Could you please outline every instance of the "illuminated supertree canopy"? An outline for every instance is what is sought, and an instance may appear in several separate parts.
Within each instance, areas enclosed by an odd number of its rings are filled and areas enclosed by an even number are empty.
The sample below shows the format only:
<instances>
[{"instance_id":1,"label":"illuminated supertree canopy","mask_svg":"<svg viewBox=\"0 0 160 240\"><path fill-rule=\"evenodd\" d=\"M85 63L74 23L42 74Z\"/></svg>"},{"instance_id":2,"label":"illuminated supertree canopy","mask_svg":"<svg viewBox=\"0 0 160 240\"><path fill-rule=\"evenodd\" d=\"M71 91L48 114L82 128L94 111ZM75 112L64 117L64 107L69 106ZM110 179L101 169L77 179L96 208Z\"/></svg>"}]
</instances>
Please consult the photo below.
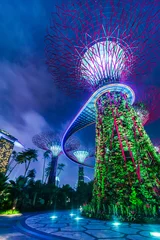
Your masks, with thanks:
<instances>
[{"instance_id":1,"label":"illuminated supertree canopy","mask_svg":"<svg viewBox=\"0 0 160 240\"><path fill-rule=\"evenodd\" d=\"M37 147L47 151L50 151L52 154L51 169L48 180L48 183L52 183L55 184L56 172L57 168L58 158L63 152L62 153L61 142L61 136L55 132L51 131L47 132L43 132L34 136L32 139L33 142ZM75 138L70 138L70 139L68 142L66 147L67 151L71 151L79 146L79 143L77 139Z\"/></svg>"},{"instance_id":2,"label":"illuminated supertree canopy","mask_svg":"<svg viewBox=\"0 0 160 240\"><path fill-rule=\"evenodd\" d=\"M71 153L75 156L77 161L80 165L79 166L78 177L77 188L81 186L81 184L85 183L84 182L84 167L82 165L87 158L90 158L94 156L94 152L92 148L92 150L90 149L86 149L86 148L82 146L80 147L75 151L74 151Z\"/></svg>"},{"instance_id":3,"label":"illuminated supertree canopy","mask_svg":"<svg viewBox=\"0 0 160 240\"><path fill-rule=\"evenodd\" d=\"M80 111L67 129L63 139L63 147L66 154L66 142L73 133L90 124L94 123L96 118L96 156L95 177L92 203L84 208L85 215L95 217L104 215L104 217L115 215L125 220L132 220L138 218L139 214L143 217L156 216L158 213L160 181L159 178L160 160L150 139L143 128L143 124L147 122L148 118L148 111L151 116L155 109L152 112L148 100L146 108L136 102L134 110L133 105L137 96L140 92L138 89L136 96L133 90L146 87L144 79L145 75L151 70L159 57L159 41L157 41L160 27L160 5L159 1L148 0L136 1L138 0L124 1L111 0L107 1L92 1L78 1L77 3L65 5L57 7L57 11L53 16L53 22L45 39L46 43L46 57L49 70L57 84L71 92L77 93L78 98L81 90L91 91L92 95ZM147 209L146 204L150 206L151 211ZM130 218L132 210L135 215ZM141 102L145 104L144 97ZM150 96L150 101L154 100ZM141 118L145 114L145 119Z\"/></svg>"},{"instance_id":4,"label":"illuminated supertree canopy","mask_svg":"<svg viewBox=\"0 0 160 240\"><path fill-rule=\"evenodd\" d=\"M89 155L90 154L86 151L77 151L73 152L74 155L77 159L79 163L83 163L85 160Z\"/></svg>"},{"instance_id":5,"label":"illuminated supertree canopy","mask_svg":"<svg viewBox=\"0 0 160 240\"><path fill-rule=\"evenodd\" d=\"M70 154L70 158L72 154L73 155L76 157L77 163L83 164L85 160L87 160L89 158L95 157L95 150L91 149L85 147L80 145L76 150L71 152Z\"/></svg>"},{"instance_id":6,"label":"illuminated supertree canopy","mask_svg":"<svg viewBox=\"0 0 160 240\"><path fill-rule=\"evenodd\" d=\"M131 0L130 2L125 1L110 0L106 2L102 0L101 2L93 0L94 1L79 1L75 3L57 7L56 14L53 14L53 20L48 34L45 39L46 43L46 54L49 70L61 88L66 88L70 91L73 85L76 85L76 90L87 89L95 90L106 83L124 82L126 78L131 74L134 79L138 75L137 81L140 81L139 76L148 72L151 68L158 56L157 48L160 42L155 41L159 28L159 1L148 0L142 1Z\"/></svg>"}]
</instances>

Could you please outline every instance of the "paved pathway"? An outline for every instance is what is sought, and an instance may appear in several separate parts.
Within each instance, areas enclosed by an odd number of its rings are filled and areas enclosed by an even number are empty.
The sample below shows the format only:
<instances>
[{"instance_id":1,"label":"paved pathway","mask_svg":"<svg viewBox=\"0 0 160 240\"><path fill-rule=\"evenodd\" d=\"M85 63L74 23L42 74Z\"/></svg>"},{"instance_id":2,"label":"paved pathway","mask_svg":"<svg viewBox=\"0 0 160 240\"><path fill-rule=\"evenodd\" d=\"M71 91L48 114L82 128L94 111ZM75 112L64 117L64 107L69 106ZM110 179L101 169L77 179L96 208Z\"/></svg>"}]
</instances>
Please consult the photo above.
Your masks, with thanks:
<instances>
[{"instance_id":1,"label":"paved pathway","mask_svg":"<svg viewBox=\"0 0 160 240\"><path fill-rule=\"evenodd\" d=\"M66 238L80 240L95 240L93 239L102 240L109 240L113 239L118 240L126 239L131 240L139 240L156 239L160 239L160 225L134 224L129 225L128 223L121 223L113 222L88 219L81 217L78 212L74 212L74 215L67 211L61 211L63 212L49 213L40 214L27 218L22 224L24 228L31 233L35 233L37 237L41 237L41 239L64 239ZM156 235L158 236L152 236L151 234Z\"/></svg>"},{"instance_id":2,"label":"paved pathway","mask_svg":"<svg viewBox=\"0 0 160 240\"><path fill-rule=\"evenodd\" d=\"M24 233L17 228L16 225L19 220L21 220L27 216L0 216L0 240L34 240L38 239L33 237L28 234Z\"/></svg>"}]
</instances>

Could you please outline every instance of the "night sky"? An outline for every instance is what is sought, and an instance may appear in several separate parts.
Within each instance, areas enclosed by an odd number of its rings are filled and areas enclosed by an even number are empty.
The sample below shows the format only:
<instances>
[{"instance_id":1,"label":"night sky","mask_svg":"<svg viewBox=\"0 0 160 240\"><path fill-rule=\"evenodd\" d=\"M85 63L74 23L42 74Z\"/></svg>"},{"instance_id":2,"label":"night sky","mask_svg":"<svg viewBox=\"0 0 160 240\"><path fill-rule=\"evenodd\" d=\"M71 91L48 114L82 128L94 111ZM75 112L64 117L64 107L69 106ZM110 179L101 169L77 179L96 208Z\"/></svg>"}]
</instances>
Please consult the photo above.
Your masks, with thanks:
<instances>
[{"instance_id":1,"label":"night sky","mask_svg":"<svg viewBox=\"0 0 160 240\"><path fill-rule=\"evenodd\" d=\"M25 148L33 148L32 137L36 134L48 129L52 129L58 131L62 134L72 119L87 100L87 96L80 99L73 99L57 88L47 69L45 62L44 47L44 37L46 34L46 29L50 22L51 12L54 12L56 4L61 4L64 0L29 0L25 1L19 0L1 0L0 3L0 75L0 128L5 130L17 138L25 145ZM76 184L78 172L78 166L62 155L59 162L63 162L66 166L61 175L61 185L68 183L73 186ZM87 147L93 147L95 139L94 126L92 126L78 134L83 145ZM160 120L156 121L145 128L152 139L158 139L160 136ZM155 84L160 86L159 79L160 72L158 63L157 66L148 77L149 81ZM39 161L32 164L31 168L35 167L37 172L37 178L41 178L42 172L42 155L43 151L39 149ZM23 168L21 165L12 175L13 179L20 174L23 174ZM93 179L93 170L85 167L85 174Z\"/></svg>"}]
</instances>

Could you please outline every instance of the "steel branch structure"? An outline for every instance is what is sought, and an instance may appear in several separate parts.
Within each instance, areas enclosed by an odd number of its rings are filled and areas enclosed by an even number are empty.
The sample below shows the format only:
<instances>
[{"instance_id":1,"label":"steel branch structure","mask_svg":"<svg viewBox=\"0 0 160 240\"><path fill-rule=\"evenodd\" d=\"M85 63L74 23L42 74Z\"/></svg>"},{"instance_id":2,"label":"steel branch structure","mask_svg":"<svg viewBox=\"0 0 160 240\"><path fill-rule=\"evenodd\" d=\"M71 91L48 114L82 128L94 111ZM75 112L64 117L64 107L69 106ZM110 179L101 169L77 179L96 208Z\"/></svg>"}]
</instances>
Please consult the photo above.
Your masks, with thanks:
<instances>
[{"instance_id":1,"label":"steel branch structure","mask_svg":"<svg viewBox=\"0 0 160 240\"><path fill-rule=\"evenodd\" d=\"M57 7L56 12L52 16L52 22L48 34L45 39L46 45L45 49L48 67L55 80L60 87L80 94L81 89L94 91L101 86L107 83L120 82L124 82L131 73L133 79L139 82L141 76L151 70L156 61L159 56L157 49L159 46L159 38L157 38L159 29L159 0L153 0L139 1L135 0L127 1L111 0L107 1L101 0L100 2L95 0L89 1L79 1L70 4L68 3Z\"/></svg>"}]
</instances>

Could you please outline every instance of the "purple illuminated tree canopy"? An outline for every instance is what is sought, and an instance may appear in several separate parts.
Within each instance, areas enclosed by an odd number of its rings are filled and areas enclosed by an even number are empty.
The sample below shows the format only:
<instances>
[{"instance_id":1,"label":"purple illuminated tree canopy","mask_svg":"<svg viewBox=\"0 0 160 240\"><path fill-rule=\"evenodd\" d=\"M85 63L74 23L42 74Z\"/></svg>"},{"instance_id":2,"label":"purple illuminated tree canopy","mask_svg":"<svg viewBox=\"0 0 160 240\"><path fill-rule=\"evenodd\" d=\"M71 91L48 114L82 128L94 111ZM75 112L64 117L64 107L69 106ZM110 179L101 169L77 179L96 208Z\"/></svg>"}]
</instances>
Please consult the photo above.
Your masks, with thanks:
<instances>
[{"instance_id":1,"label":"purple illuminated tree canopy","mask_svg":"<svg viewBox=\"0 0 160 240\"><path fill-rule=\"evenodd\" d=\"M48 150L52 152L56 157L57 154L57 156L62 152L61 145L61 136L57 133L53 131L49 131L47 132L43 132L34 136L32 139L33 143L39 148L40 148L44 150ZM77 138L73 137L71 137L67 143L66 147L67 151L72 151L73 149L77 149L77 148L79 145L79 140Z\"/></svg>"},{"instance_id":2,"label":"purple illuminated tree canopy","mask_svg":"<svg viewBox=\"0 0 160 240\"><path fill-rule=\"evenodd\" d=\"M89 1L77 1L76 3L64 5L56 8L56 12L52 16L53 20L47 35L45 39L46 43L46 57L49 70L57 83L62 87L66 89L70 92L74 92L89 89L93 91L103 85L113 82L124 82L131 73L133 82L140 81L139 75L144 74L151 70L152 66L159 57L159 52L156 47L160 45L157 37L160 28L159 19L160 5L159 1L148 0L136 1L138 0L125 1L111 0L107 1L103 0L100 2L95 0Z\"/></svg>"}]
</instances>

